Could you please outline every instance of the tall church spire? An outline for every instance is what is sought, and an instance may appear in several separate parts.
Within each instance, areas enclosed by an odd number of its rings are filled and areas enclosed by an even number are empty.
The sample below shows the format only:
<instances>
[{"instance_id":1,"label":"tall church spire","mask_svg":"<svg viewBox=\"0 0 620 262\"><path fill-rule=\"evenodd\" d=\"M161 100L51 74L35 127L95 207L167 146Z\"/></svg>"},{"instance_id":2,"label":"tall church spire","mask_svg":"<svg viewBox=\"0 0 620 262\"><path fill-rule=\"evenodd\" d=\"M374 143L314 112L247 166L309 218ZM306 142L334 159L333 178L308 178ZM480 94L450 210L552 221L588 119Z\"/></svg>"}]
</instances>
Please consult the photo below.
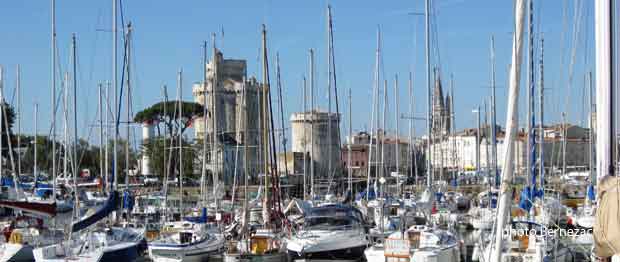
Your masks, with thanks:
<instances>
[{"instance_id":1,"label":"tall church spire","mask_svg":"<svg viewBox=\"0 0 620 262\"><path fill-rule=\"evenodd\" d=\"M445 130L444 123L445 125L445 108L443 92L441 83L441 79L437 68L434 69L435 77L435 85L433 95L432 120L432 127L433 137L437 138L441 138L444 134L443 130Z\"/></svg>"}]
</instances>

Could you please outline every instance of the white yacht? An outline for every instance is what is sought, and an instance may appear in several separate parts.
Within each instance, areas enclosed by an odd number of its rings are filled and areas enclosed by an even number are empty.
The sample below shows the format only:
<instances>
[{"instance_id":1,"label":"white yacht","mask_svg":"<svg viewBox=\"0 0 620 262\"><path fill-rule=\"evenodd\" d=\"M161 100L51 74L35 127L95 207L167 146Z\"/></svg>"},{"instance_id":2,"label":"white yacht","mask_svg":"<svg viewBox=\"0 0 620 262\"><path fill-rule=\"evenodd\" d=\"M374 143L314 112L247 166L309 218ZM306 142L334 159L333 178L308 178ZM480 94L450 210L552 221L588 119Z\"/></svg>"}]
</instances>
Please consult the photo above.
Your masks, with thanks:
<instances>
[{"instance_id":1,"label":"white yacht","mask_svg":"<svg viewBox=\"0 0 620 262\"><path fill-rule=\"evenodd\" d=\"M413 261L432 262L430 261L456 262L461 261L461 250L460 243L454 235L447 231L442 230L429 227L425 225L415 225L402 232L395 232L388 236L383 243L378 243L365 250L365 257L367 262L382 262L387 261L386 258L405 258Z\"/></svg>"},{"instance_id":2,"label":"white yacht","mask_svg":"<svg viewBox=\"0 0 620 262\"><path fill-rule=\"evenodd\" d=\"M289 254L293 260L298 259L341 260L341 259L352 260L361 259L368 244L367 234L361 212L353 207L341 205L327 205L310 209L303 219L303 224L293 236L287 240L287 249Z\"/></svg>"},{"instance_id":3,"label":"white yacht","mask_svg":"<svg viewBox=\"0 0 620 262\"><path fill-rule=\"evenodd\" d=\"M196 223L184 221L166 223L162 229L159 238L148 244L148 249L149 257L154 261L203 261L216 254L220 254L224 251L225 239L222 234L212 232L206 228L205 224Z\"/></svg>"}]
</instances>

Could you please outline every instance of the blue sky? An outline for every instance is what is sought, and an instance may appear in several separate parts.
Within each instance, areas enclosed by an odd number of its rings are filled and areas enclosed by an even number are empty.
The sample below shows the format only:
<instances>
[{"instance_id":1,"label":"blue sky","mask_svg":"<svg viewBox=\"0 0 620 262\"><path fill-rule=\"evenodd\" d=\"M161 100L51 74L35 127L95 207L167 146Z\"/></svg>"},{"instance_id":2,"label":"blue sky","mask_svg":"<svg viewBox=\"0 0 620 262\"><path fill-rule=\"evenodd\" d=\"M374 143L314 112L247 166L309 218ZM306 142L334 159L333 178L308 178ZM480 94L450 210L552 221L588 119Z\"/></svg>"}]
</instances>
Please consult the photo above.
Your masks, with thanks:
<instances>
[{"instance_id":1,"label":"blue sky","mask_svg":"<svg viewBox=\"0 0 620 262\"><path fill-rule=\"evenodd\" d=\"M224 37L218 36L218 45L226 57L247 59L249 75L261 74L258 59L260 44L260 25L267 24L272 77L275 81L275 52L280 53L286 114L301 110L301 78L307 71L307 49L315 48L317 56L317 102L324 109L326 102L326 9L328 2L333 7L336 62L341 108L345 108L347 89L353 89L353 125L355 130L365 129L369 123L377 24L382 27L383 71L392 88L394 75L399 74L401 112L408 110L406 76L413 69L416 116L426 113L425 95L423 18L408 13L424 11L424 1L350 1L342 0L300 1L184 0L174 1L152 0L147 1L123 0L124 21L132 21L134 28L134 61L132 66L134 86L134 109L139 110L161 99L161 85L166 83L175 97L176 71L182 68L184 73L183 97L191 100L191 83L201 80L202 40L211 41L211 33L224 31ZM490 79L489 51L491 34L496 37L498 123L505 123L506 77L511 51L512 32L514 27L513 1L471 0L435 0L434 5L434 19L437 36L435 43L440 53L440 64L446 93L449 75L453 74L455 85L457 128L473 127L475 122L471 109L481 104L490 93L488 88ZM572 122L585 121L582 111L583 78L586 71L591 70L593 50L593 1L566 0L562 1L535 1L536 31L545 34L545 54L546 120L559 121L561 111L569 104L568 117ZM33 103L40 102L40 131L48 130L51 114L50 1L3 1L0 6L0 63L5 69L5 96L12 99L15 82L15 68L18 63L22 67L23 113L23 130L32 133ZM80 136L85 137L97 111L97 82L111 79L111 1L57 0L57 20L58 42L61 70L69 67L71 33L76 33L78 40L78 111ZM571 60L575 43L572 84L568 85ZM582 12L579 30L574 29L577 20L573 10ZM416 133L424 133L424 123L417 122ZM408 126L406 121L400 124L401 133L406 134ZM388 119L389 128L394 130L394 115ZM390 102L395 100L390 90ZM395 112L391 102L390 114Z\"/></svg>"}]
</instances>

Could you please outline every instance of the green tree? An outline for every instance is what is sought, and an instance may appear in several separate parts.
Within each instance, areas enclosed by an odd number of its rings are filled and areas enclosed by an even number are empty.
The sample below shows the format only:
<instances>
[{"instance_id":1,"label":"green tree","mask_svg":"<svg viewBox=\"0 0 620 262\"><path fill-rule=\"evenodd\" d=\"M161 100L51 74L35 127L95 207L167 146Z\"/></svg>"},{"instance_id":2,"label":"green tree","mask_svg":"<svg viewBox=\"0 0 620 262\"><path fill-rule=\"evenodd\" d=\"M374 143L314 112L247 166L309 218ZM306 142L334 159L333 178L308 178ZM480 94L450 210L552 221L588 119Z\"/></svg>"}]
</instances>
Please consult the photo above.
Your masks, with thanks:
<instances>
[{"instance_id":1,"label":"green tree","mask_svg":"<svg viewBox=\"0 0 620 262\"><path fill-rule=\"evenodd\" d=\"M5 112L2 116L2 124L1 122L2 129L0 133L2 136L2 147L1 156L6 160L10 161L9 150L9 142L13 150L13 156L16 157L15 150L16 142L16 138L13 132L13 127L15 119L15 115L13 107L4 101L0 103L0 109L2 109L0 112ZM8 128L8 133L6 132Z\"/></svg>"},{"instance_id":2,"label":"green tree","mask_svg":"<svg viewBox=\"0 0 620 262\"><path fill-rule=\"evenodd\" d=\"M204 107L198 103L182 101L170 101L166 102L159 102L137 113L134 118L134 121L140 123L150 123L154 125L157 132L157 136L145 142L147 153L151 158L151 169L162 177L164 168L168 168L168 174L170 178L178 176L179 146L179 141L183 143L184 153L183 169L185 174L193 174L193 164L195 153L188 141L183 140L183 133L191 126L194 119L203 116ZM164 151L164 137L167 137L167 150ZM182 114L179 114L179 106L181 104ZM166 154L166 163L163 162L164 158L164 154ZM185 154L193 154L186 157ZM163 127L164 133L161 132Z\"/></svg>"},{"instance_id":3,"label":"green tree","mask_svg":"<svg viewBox=\"0 0 620 262\"><path fill-rule=\"evenodd\" d=\"M125 176L127 172L126 153L127 141L119 138L117 145L117 165L118 173L117 171L118 178L117 183L125 183ZM114 151L113 146L115 140L111 139L108 142L109 153L108 158L108 162L110 175L114 174L113 173L114 161L113 155ZM129 169L137 167L137 163L138 155L136 151L129 145Z\"/></svg>"},{"instance_id":4,"label":"green tree","mask_svg":"<svg viewBox=\"0 0 620 262\"><path fill-rule=\"evenodd\" d=\"M169 179L173 179L179 171L178 162L179 153L178 148L178 139L172 146L170 140L163 137L155 137L150 139L144 145L146 149L144 153L148 155L150 159L149 167L153 173L163 177L167 166L169 171L173 170L173 173L169 173ZM185 139L183 139L183 172L186 177L194 177L194 165L197 155L195 148Z\"/></svg>"}]
</instances>

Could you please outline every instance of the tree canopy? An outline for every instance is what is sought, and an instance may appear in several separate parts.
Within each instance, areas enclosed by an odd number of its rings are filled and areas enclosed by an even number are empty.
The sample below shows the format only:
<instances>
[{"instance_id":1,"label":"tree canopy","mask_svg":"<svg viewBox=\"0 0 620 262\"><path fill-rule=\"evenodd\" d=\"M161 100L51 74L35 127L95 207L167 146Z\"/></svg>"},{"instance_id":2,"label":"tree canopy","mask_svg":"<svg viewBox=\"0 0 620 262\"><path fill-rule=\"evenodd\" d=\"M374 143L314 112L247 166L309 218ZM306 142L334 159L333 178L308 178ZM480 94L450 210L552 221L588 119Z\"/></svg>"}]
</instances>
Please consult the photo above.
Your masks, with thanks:
<instances>
[{"instance_id":1,"label":"tree canopy","mask_svg":"<svg viewBox=\"0 0 620 262\"><path fill-rule=\"evenodd\" d=\"M181 134L192 125L192 123L195 118L203 116L203 112L204 108L201 104L194 102L181 101L182 115L179 115L179 101L173 101L161 102L155 104L137 113L134 118L134 121L140 123L149 123L156 124L158 129L158 135L162 135L159 129L159 125L157 124L163 123L167 129L168 133L177 136Z\"/></svg>"}]
</instances>

